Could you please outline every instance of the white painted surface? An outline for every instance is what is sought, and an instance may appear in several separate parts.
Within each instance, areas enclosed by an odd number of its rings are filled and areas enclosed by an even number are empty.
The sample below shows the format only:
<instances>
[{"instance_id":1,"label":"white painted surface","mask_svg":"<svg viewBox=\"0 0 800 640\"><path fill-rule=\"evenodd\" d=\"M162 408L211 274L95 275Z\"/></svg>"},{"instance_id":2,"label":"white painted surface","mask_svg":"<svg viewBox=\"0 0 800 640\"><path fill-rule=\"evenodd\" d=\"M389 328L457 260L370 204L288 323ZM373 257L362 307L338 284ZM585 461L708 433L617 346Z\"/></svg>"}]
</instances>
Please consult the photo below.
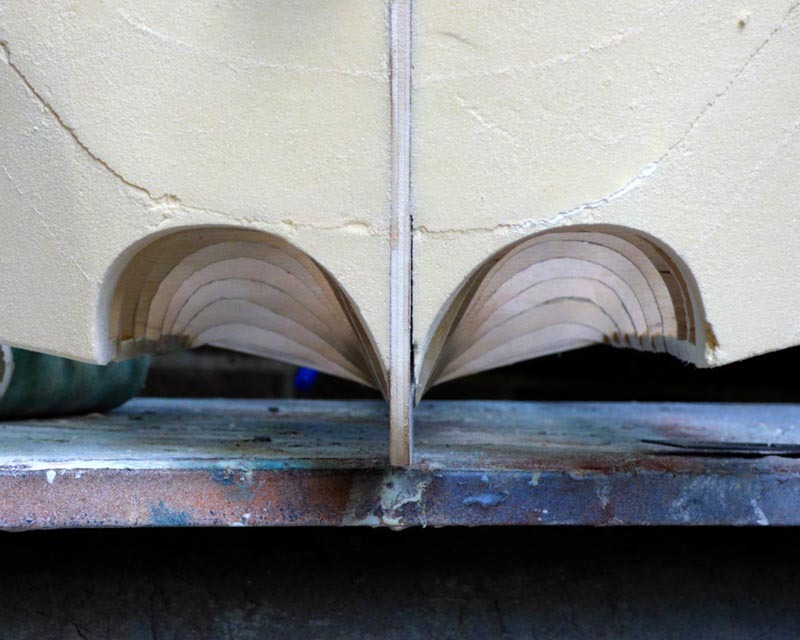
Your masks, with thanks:
<instances>
[{"instance_id":1,"label":"white painted surface","mask_svg":"<svg viewBox=\"0 0 800 640\"><path fill-rule=\"evenodd\" d=\"M705 352L706 364L721 364L800 342L800 289L795 285L800 268L800 229L796 218L800 195L800 10L796 1L683 3L645 1L540 3L415 0L414 159L414 336L420 345L415 364L448 297L484 259L514 241L539 231L565 225L610 223L644 231L670 246L687 264L699 284L707 318L720 345Z\"/></svg>"},{"instance_id":2,"label":"white painted surface","mask_svg":"<svg viewBox=\"0 0 800 640\"><path fill-rule=\"evenodd\" d=\"M282 236L321 262L351 295L374 334L383 358L388 361L388 305L390 178L390 118L388 12L385 3L339 2L159 2L99 1L60 4L44 0L12 0L0 3L0 296L0 341L101 363L109 358L106 321L109 292L122 265L116 260L140 240L181 226L213 224L258 229Z\"/></svg>"},{"instance_id":3,"label":"white painted surface","mask_svg":"<svg viewBox=\"0 0 800 640\"><path fill-rule=\"evenodd\" d=\"M393 188L389 6L385 3L316 3L101 1L75 3L11 0L0 5L0 342L103 363L113 355L108 339L107 312L115 278L142 239L191 225L229 225L277 233L314 257L333 274L357 304L388 366L390 336L403 322L390 320L390 211L405 194ZM414 237L414 336L421 350L449 296L488 255L529 234L563 225L608 223L645 231L673 249L694 275L718 344L706 351L706 364L720 364L800 342L800 287L800 226L796 225L800 164L800 10L796 1L682 3L645 1L536 3L415 0L411 131Z\"/></svg>"}]
</instances>

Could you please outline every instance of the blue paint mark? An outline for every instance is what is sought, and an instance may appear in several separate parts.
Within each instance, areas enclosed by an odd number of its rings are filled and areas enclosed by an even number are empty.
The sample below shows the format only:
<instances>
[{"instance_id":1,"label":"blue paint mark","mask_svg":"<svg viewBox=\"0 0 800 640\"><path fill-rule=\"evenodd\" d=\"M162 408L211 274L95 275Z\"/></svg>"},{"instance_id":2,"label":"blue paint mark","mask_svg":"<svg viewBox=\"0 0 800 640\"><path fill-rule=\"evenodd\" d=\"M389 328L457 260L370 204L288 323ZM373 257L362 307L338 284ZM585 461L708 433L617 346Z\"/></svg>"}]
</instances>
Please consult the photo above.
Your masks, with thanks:
<instances>
[{"instance_id":1,"label":"blue paint mark","mask_svg":"<svg viewBox=\"0 0 800 640\"><path fill-rule=\"evenodd\" d=\"M338 468L335 464L326 465L324 461L317 461L289 459L285 460L279 459L272 460L266 459L257 460L252 463L252 468L256 470L263 471L293 469L310 469L323 468L330 466Z\"/></svg>"},{"instance_id":2,"label":"blue paint mark","mask_svg":"<svg viewBox=\"0 0 800 640\"><path fill-rule=\"evenodd\" d=\"M188 512L184 511L175 511L165 506L163 501L159 501L158 505L151 505L150 510L152 523L157 526L174 527L186 526L190 524L191 520Z\"/></svg>"},{"instance_id":3,"label":"blue paint mark","mask_svg":"<svg viewBox=\"0 0 800 640\"><path fill-rule=\"evenodd\" d=\"M506 494L494 493L481 493L467 498L463 500L463 505L468 506L478 506L482 508L488 508L497 506L505 501Z\"/></svg>"},{"instance_id":4,"label":"blue paint mark","mask_svg":"<svg viewBox=\"0 0 800 640\"><path fill-rule=\"evenodd\" d=\"M306 392L311 389L318 375L316 370L304 367L300 367L295 374L294 379L294 387L297 392Z\"/></svg>"}]
</instances>

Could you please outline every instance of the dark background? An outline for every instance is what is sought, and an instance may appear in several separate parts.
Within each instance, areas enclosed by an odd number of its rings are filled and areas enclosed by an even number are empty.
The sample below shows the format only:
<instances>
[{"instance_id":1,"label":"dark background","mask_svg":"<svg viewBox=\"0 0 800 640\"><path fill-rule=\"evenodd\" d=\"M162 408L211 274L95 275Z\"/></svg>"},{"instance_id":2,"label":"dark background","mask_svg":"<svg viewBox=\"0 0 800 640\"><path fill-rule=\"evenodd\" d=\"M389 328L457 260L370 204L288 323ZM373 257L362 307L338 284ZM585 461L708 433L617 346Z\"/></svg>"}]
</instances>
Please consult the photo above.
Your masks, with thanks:
<instances>
[{"instance_id":1,"label":"dark background","mask_svg":"<svg viewBox=\"0 0 800 640\"><path fill-rule=\"evenodd\" d=\"M361 530L333 529L155 529L0 533L0 638L148 638L443 638L800 638L800 566L794 529L700 528L498 528L488 529ZM748 402L798 402L800 391L793 367L800 349L771 354L714 370L696 370L669 357L598 347L545 358L442 385L428 397L534 400L631 400ZM145 395L330 398L376 397L375 392L321 375L307 388L295 385L296 368L205 348L196 352L167 356L154 362Z\"/></svg>"},{"instance_id":2,"label":"dark background","mask_svg":"<svg viewBox=\"0 0 800 640\"><path fill-rule=\"evenodd\" d=\"M149 639L228 638L365 638L376 639L425 638L480 639L661 638L680 639L797 638L800 627L800 582L795 531L786 529L607 529L508 528L418 530L274 529L66 531L0 535L2 563L0 610L3 638L124 638Z\"/></svg>"},{"instance_id":3,"label":"dark background","mask_svg":"<svg viewBox=\"0 0 800 640\"><path fill-rule=\"evenodd\" d=\"M439 399L569 400L725 402L800 402L800 379L796 373L800 363L800 348L788 349L712 369L698 369L666 354L654 354L600 345L537 359L455 380L433 388L425 398ZM261 358L210 348L161 356L153 362L143 395L189 397L257 397L336 398L380 398L379 392L321 373L308 391L295 389L294 378L298 368Z\"/></svg>"}]
</instances>

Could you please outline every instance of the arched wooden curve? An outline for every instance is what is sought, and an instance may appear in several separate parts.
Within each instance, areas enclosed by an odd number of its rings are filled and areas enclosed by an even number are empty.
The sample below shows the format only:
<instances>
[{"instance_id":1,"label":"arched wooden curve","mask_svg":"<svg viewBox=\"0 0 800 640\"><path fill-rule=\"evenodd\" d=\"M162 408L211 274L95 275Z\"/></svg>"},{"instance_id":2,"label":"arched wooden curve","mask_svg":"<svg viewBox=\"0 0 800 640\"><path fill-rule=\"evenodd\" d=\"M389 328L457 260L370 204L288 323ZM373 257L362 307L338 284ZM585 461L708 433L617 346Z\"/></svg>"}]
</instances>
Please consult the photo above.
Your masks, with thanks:
<instances>
[{"instance_id":1,"label":"arched wooden curve","mask_svg":"<svg viewBox=\"0 0 800 640\"><path fill-rule=\"evenodd\" d=\"M283 239L258 231L213 227L180 230L154 240L132 257L119 278L113 297L110 314L110 335L118 359L204 345L212 345L267 357L315 369L386 391L386 375L370 334L343 289L315 260Z\"/></svg>"},{"instance_id":2,"label":"arched wooden curve","mask_svg":"<svg viewBox=\"0 0 800 640\"><path fill-rule=\"evenodd\" d=\"M687 362L702 363L705 344L702 305L692 276L662 244L633 230L602 225L563 228L534 235L504 249L485 262L455 294L432 335L418 379L418 399L430 386L455 378L541 356L599 343L656 352L668 352Z\"/></svg>"}]
</instances>

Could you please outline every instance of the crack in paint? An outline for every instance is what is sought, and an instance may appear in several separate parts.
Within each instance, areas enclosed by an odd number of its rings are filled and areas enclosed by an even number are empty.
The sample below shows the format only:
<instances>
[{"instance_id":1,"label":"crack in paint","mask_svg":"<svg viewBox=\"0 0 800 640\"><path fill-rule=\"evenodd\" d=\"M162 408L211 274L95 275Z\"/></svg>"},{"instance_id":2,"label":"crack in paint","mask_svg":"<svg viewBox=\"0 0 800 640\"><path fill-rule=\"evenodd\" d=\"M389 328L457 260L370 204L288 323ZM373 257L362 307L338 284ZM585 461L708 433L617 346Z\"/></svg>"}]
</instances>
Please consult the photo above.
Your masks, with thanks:
<instances>
[{"instance_id":1,"label":"crack in paint","mask_svg":"<svg viewBox=\"0 0 800 640\"><path fill-rule=\"evenodd\" d=\"M192 205L184 202L176 194L166 193L157 196L148 188L127 178L108 162L93 152L78 134L74 127L70 126L48 100L40 93L23 72L12 60L9 46L6 41L0 41L0 57L8 66L45 112L49 114L60 127L86 155L122 184L148 200L150 209L160 211L160 219L149 227L157 230L172 221L176 212L211 214L226 217L241 225L254 225L264 221L222 210ZM330 230L342 231L358 235L381 236L381 232L365 222L354 220L349 220L337 225L326 225L304 224L285 219L279 223L286 228L295 232L301 229L308 228L326 231ZM4 173L8 176L8 170L3 166ZM45 221L45 226L50 229Z\"/></svg>"},{"instance_id":2,"label":"crack in paint","mask_svg":"<svg viewBox=\"0 0 800 640\"><path fill-rule=\"evenodd\" d=\"M466 80L477 78L488 78L509 76L518 71L531 72L567 64L591 54L620 44L632 36L641 34L645 29L645 25L640 24L632 27L625 29L575 51L558 55L539 61L532 61L526 64L486 70L472 70L455 74L447 73L434 73L423 76L420 74L419 80L415 83L415 89L421 89L427 86L446 82ZM480 48L469 39L460 34L448 31L434 31L438 35L451 38L474 48ZM653 19L657 19L681 3L677 0L654 12L646 17Z\"/></svg>"},{"instance_id":3,"label":"crack in paint","mask_svg":"<svg viewBox=\"0 0 800 640\"><path fill-rule=\"evenodd\" d=\"M800 2L796 2L786 12L781 20L752 52L719 92L710 99L675 142L670 145L658 158L648 164L630 180L610 194L602 198L585 202L573 208L559 212L541 220L512 223L499 223L492 226L455 229L431 229L421 224L415 228L415 234L426 235L446 235L471 233L526 232L533 232L550 228L589 210L598 209L640 187L648 177L655 173L663 162L682 146L698 125L704 118L731 89L775 35L783 29L794 11L800 7ZM481 118L481 125L507 133L499 125L491 127ZM470 112L473 117L479 117L474 107Z\"/></svg>"},{"instance_id":4,"label":"crack in paint","mask_svg":"<svg viewBox=\"0 0 800 640\"><path fill-rule=\"evenodd\" d=\"M61 127L86 154L125 185L146 196L156 204L171 203L179 203L178 197L172 194L164 194L156 197L149 189L126 178L105 161L94 153L89 148L78 135L74 128L67 124L56 110L33 85L27 77L11 59L11 53L7 42L0 40L0 49L3 53L2 57L9 67L38 102L55 120Z\"/></svg>"},{"instance_id":5,"label":"crack in paint","mask_svg":"<svg viewBox=\"0 0 800 640\"><path fill-rule=\"evenodd\" d=\"M638 188L644 180L654 173L660 163L673 147L657 160L649 164L634 177L609 195L599 199L585 202L571 209L559 212L545 219L536 221L528 221L517 223L501 223L488 227L472 227L460 229L431 229L423 225L416 226L415 232L428 235L464 234L478 232L488 232L509 231L516 232L529 230L534 231L546 229L586 211L600 208Z\"/></svg>"},{"instance_id":6,"label":"crack in paint","mask_svg":"<svg viewBox=\"0 0 800 640\"><path fill-rule=\"evenodd\" d=\"M507 130L497 123L483 115L477 107L471 106L465 98L456 92L454 96L460 107L474 119L484 128L490 131L496 131L504 138L514 143L513 135Z\"/></svg>"}]
</instances>

